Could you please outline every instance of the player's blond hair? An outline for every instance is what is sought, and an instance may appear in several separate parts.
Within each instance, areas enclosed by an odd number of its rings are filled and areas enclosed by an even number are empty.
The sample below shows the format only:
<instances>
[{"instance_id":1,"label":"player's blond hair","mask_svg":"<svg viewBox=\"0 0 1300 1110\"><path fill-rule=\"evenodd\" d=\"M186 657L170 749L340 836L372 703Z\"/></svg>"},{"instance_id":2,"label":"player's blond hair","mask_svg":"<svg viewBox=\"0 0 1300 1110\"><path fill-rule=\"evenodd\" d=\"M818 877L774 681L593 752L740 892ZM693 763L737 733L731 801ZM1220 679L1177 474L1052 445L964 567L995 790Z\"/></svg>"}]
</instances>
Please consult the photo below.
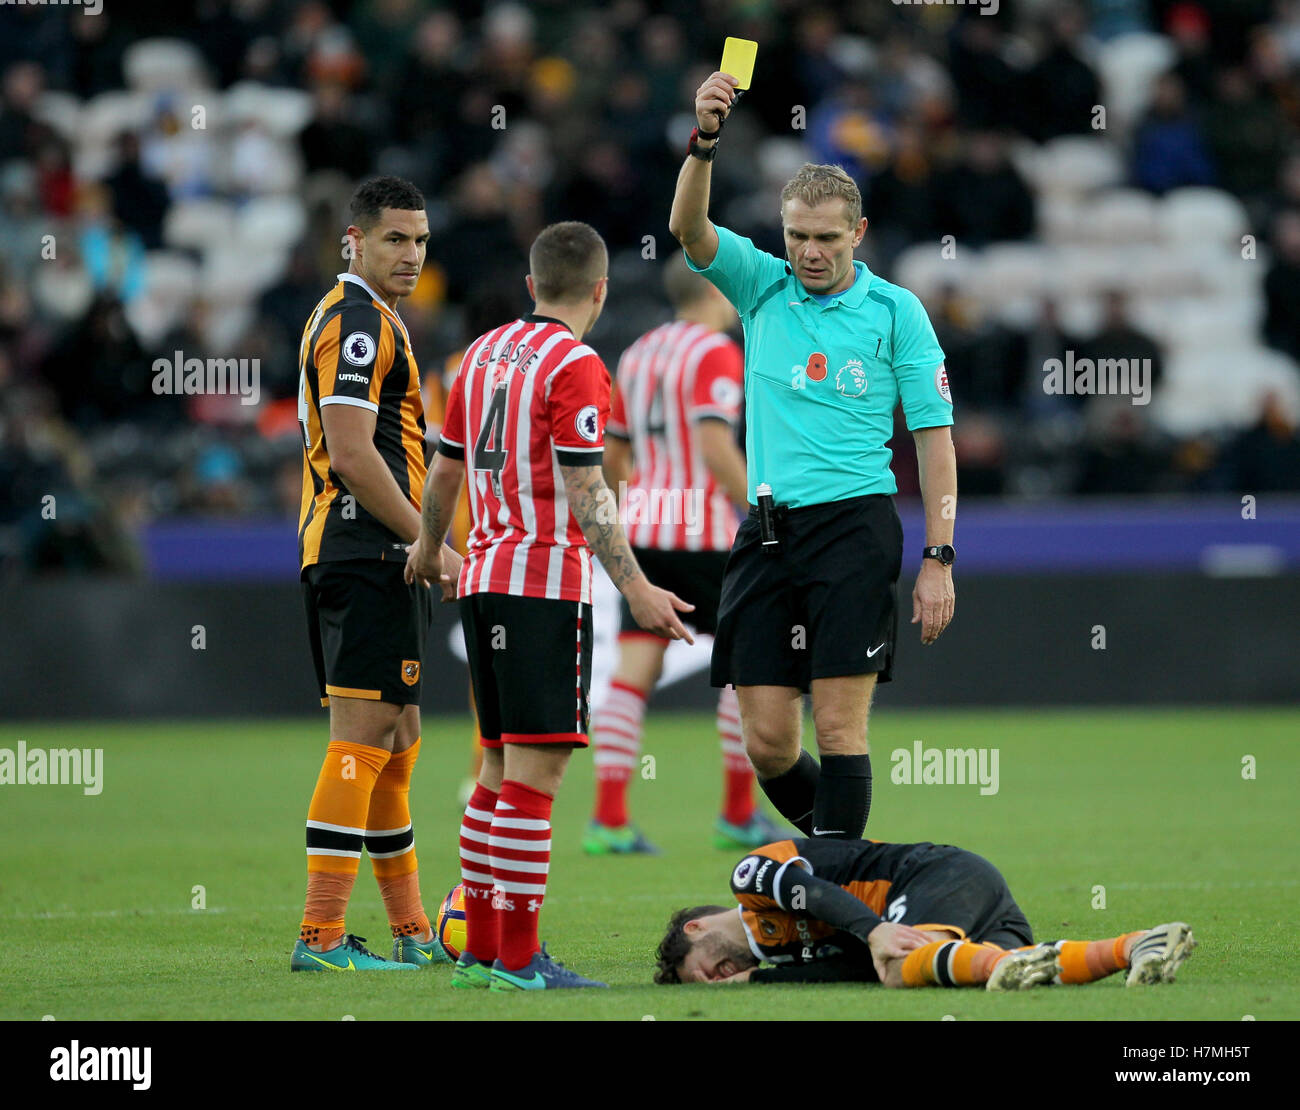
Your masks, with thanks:
<instances>
[{"instance_id":1,"label":"player's blond hair","mask_svg":"<svg viewBox=\"0 0 1300 1110\"><path fill-rule=\"evenodd\" d=\"M856 182L843 168L837 165L805 163L794 177L784 187L781 194L781 209L790 199L798 199L811 208L831 200L842 199L845 203L850 226L856 225L862 216L862 197Z\"/></svg>"}]
</instances>

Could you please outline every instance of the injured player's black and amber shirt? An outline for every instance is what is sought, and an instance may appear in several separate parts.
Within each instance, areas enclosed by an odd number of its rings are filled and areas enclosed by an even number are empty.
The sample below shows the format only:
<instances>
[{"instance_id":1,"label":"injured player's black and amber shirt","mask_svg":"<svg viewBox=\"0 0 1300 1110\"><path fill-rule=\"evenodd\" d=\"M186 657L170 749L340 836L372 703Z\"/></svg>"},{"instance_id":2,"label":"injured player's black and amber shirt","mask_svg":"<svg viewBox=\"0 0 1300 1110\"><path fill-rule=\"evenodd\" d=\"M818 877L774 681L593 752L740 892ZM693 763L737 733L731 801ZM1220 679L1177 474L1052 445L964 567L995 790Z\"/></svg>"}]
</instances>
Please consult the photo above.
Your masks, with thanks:
<instances>
[{"instance_id":1,"label":"injured player's black and amber shirt","mask_svg":"<svg viewBox=\"0 0 1300 1110\"><path fill-rule=\"evenodd\" d=\"M737 864L730 879L752 953L759 960L776 966L754 970L751 982L878 981L865 937L884 920L900 920L903 906L891 903L890 892L918 857L926 855L937 846L930 843L897 844L817 838L779 841L755 850Z\"/></svg>"}]
</instances>

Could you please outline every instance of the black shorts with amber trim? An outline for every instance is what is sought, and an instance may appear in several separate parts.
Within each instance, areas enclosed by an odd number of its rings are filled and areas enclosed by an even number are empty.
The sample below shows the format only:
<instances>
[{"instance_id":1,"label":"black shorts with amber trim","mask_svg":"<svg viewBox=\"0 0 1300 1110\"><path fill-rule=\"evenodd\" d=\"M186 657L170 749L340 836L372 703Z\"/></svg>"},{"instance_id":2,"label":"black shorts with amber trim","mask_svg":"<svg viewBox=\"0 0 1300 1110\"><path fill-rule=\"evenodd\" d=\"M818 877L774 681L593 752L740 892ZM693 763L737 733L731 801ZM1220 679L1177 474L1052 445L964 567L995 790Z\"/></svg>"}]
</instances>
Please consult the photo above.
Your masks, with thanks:
<instances>
[{"instance_id":1,"label":"black shorts with amber trim","mask_svg":"<svg viewBox=\"0 0 1300 1110\"><path fill-rule=\"evenodd\" d=\"M388 702L400 705L419 704L426 639L432 617L433 600L428 587L404 583L404 561L357 559L313 564L304 569L301 578L310 640L322 705L328 705L330 695Z\"/></svg>"}]
</instances>

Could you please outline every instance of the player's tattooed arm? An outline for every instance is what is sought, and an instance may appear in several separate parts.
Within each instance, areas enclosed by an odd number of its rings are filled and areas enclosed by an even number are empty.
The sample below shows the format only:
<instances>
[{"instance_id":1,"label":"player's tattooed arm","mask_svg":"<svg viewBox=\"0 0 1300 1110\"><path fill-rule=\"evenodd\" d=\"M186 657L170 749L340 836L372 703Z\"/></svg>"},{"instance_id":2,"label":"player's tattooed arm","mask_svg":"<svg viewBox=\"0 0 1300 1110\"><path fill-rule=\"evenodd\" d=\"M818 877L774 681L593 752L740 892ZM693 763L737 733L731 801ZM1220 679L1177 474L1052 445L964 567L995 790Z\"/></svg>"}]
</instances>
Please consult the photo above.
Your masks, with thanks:
<instances>
[{"instance_id":1,"label":"player's tattooed arm","mask_svg":"<svg viewBox=\"0 0 1300 1110\"><path fill-rule=\"evenodd\" d=\"M422 494L420 516L420 533L409 548L405 578L408 583L418 580L427 585L443 585L444 600L454 599L454 588L443 582L445 570L447 583L454 583L460 571L461 556L442 542L450 526L460 494L464 473L464 463L438 454L430 468Z\"/></svg>"},{"instance_id":2,"label":"player's tattooed arm","mask_svg":"<svg viewBox=\"0 0 1300 1110\"><path fill-rule=\"evenodd\" d=\"M619 520L616 498L604 480L600 466L572 467L561 465L566 495L570 509L578 523L588 544L615 585L622 593L629 584L644 576L629 545Z\"/></svg>"},{"instance_id":3,"label":"player's tattooed arm","mask_svg":"<svg viewBox=\"0 0 1300 1110\"><path fill-rule=\"evenodd\" d=\"M650 583L638 565L619 520L616 498L605 482L599 466L568 466L560 463L569 510L578 523L588 544L615 585L625 597L634 618L641 628L667 639L683 639L690 643L695 641L676 614L691 612L695 606Z\"/></svg>"}]
</instances>

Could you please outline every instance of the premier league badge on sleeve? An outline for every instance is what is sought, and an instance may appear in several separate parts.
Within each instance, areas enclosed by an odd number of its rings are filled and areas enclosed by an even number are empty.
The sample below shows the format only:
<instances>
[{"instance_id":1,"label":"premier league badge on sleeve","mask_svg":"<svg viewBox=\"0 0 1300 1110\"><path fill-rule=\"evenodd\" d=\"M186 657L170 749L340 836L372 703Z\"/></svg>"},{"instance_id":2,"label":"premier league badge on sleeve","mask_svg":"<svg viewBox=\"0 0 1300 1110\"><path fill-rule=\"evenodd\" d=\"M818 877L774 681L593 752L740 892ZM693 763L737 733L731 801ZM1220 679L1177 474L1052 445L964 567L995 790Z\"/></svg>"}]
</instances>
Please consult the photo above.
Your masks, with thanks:
<instances>
[{"instance_id":1,"label":"premier league badge on sleeve","mask_svg":"<svg viewBox=\"0 0 1300 1110\"><path fill-rule=\"evenodd\" d=\"M357 366L366 366L372 362L376 353L376 343L368 333L358 330L347 337L342 346L343 357L350 363Z\"/></svg>"},{"instance_id":2,"label":"premier league badge on sleeve","mask_svg":"<svg viewBox=\"0 0 1300 1110\"><path fill-rule=\"evenodd\" d=\"M593 405L584 406L575 416L575 429L582 438L592 443L596 443L599 437L598 409Z\"/></svg>"}]
</instances>

